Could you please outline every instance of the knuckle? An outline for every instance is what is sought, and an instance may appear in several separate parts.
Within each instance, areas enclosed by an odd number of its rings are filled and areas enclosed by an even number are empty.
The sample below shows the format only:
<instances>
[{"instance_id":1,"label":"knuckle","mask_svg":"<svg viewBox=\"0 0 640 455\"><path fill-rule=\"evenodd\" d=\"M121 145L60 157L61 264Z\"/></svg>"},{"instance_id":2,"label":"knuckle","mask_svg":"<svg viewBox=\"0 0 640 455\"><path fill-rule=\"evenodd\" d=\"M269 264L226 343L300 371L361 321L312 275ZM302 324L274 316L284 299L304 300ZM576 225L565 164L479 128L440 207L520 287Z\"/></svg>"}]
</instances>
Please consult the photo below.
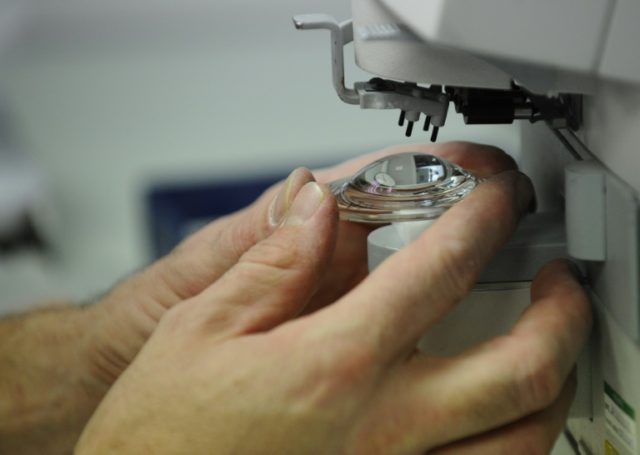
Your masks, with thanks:
<instances>
[{"instance_id":1,"label":"knuckle","mask_svg":"<svg viewBox=\"0 0 640 455\"><path fill-rule=\"evenodd\" d=\"M175 306L166 311L166 312L159 321L157 330L173 335L180 332L186 325L190 323L190 312L185 310L188 302L183 303Z\"/></svg>"},{"instance_id":2,"label":"knuckle","mask_svg":"<svg viewBox=\"0 0 640 455\"><path fill-rule=\"evenodd\" d=\"M339 412L351 412L352 406L356 406L366 383L373 362L371 354L356 343L339 336L331 328L321 327L309 320L303 319L288 325L281 326L270 333L273 348L280 352L287 350L289 359L298 359L295 363L304 365L291 383L287 385L292 396L299 398L309 409L319 409L331 407ZM308 355L312 352L313 356Z\"/></svg>"},{"instance_id":3,"label":"knuckle","mask_svg":"<svg viewBox=\"0 0 640 455\"><path fill-rule=\"evenodd\" d=\"M287 245L281 242L265 241L257 245L242 256L235 270L241 280L252 283L252 285L261 288L275 286L280 284L290 276L295 273L301 271L304 262L299 253L295 245Z\"/></svg>"},{"instance_id":4,"label":"knuckle","mask_svg":"<svg viewBox=\"0 0 640 455\"><path fill-rule=\"evenodd\" d=\"M222 241L227 247L231 257L239 258L253 245L262 239L264 235L262 224L255 221L253 206L251 206L234 215L227 223L228 228L221 232L221 237Z\"/></svg>"},{"instance_id":5,"label":"knuckle","mask_svg":"<svg viewBox=\"0 0 640 455\"><path fill-rule=\"evenodd\" d=\"M297 268L301 261L300 255L298 250L293 242L286 242L272 239L268 239L255 246L241 257L240 263L248 263L259 264L275 270L288 270Z\"/></svg>"},{"instance_id":6,"label":"knuckle","mask_svg":"<svg viewBox=\"0 0 640 455\"><path fill-rule=\"evenodd\" d=\"M553 403L560 393L563 384L563 380L560 367L555 360L547 353L539 353L531 355L530 359L523 364L518 382L518 394L525 410L530 412L544 409Z\"/></svg>"},{"instance_id":7,"label":"knuckle","mask_svg":"<svg viewBox=\"0 0 640 455\"><path fill-rule=\"evenodd\" d=\"M320 404L333 401L337 398L349 396L357 400L357 396L367 390L367 385L374 376L374 370L376 363L376 353L357 342L339 341L326 343L324 347L318 351L317 342L312 344L311 349L315 348L318 353L316 367L313 373L319 388L316 397Z\"/></svg>"},{"instance_id":8,"label":"knuckle","mask_svg":"<svg viewBox=\"0 0 640 455\"><path fill-rule=\"evenodd\" d=\"M501 220L495 227L498 228L503 226L508 229L514 229L517 217L516 204L514 197L514 191L508 190L512 187L504 184L493 184L489 185L485 183L485 187L491 200L491 210L487 212L485 216Z\"/></svg>"},{"instance_id":9,"label":"knuckle","mask_svg":"<svg viewBox=\"0 0 640 455\"><path fill-rule=\"evenodd\" d=\"M372 368L375 364L376 358L375 353L364 345L352 342L347 345L344 344L340 346L340 350L338 360L332 369L332 373L336 375L344 384L358 384L364 377L368 376Z\"/></svg>"},{"instance_id":10,"label":"knuckle","mask_svg":"<svg viewBox=\"0 0 640 455\"><path fill-rule=\"evenodd\" d=\"M160 321L156 330L173 339L186 339L197 338L203 334L222 333L225 329L229 329L238 325L238 319L236 313L229 307L223 305L219 305L214 308L203 304L195 299L191 299L183 302L169 309L163 316Z\"/></svg>"},{"instance_id":11,"label":"knuckle","mask_svg":"<svg viewBox=\"0 0 640 455\"><path fill-rule=\"evenodd\" d=\"M475 276L475 270L477 266L475 259L476 255L473 251L473 246L468 245L460 239L454 238L449 238L442 243L434 263L438 263L438 285L444 295L450 299L460 300L467 295L471 288L474 280L469 278Z\"/></svg>"}]
</instances>

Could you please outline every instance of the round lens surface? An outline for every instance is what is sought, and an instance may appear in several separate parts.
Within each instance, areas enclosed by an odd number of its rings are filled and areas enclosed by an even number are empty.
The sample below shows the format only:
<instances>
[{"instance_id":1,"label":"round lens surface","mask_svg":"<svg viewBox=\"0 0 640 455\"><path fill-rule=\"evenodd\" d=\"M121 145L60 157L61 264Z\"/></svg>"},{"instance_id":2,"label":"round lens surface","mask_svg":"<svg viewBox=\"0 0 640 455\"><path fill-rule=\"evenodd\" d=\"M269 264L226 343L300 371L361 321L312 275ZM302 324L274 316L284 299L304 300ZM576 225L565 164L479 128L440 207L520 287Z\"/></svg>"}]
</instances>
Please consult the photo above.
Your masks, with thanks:
<instances>
[{"instance_id":1,"label":"round lens surface","mask_svg":"<svg viewBox=\"0 0 640 455\"><path fill-rule=\"evenodd\" d=\"M468 195L477 186L477 179L465 170L447 161L432 155L414 152L410 152L388 156L378 160L363 168L351 177L332 182L329 186L337 199L342 219L370 223L384 223L402 221L432 219L437 218L447 209Z\"/></svg>"}]
</instances>

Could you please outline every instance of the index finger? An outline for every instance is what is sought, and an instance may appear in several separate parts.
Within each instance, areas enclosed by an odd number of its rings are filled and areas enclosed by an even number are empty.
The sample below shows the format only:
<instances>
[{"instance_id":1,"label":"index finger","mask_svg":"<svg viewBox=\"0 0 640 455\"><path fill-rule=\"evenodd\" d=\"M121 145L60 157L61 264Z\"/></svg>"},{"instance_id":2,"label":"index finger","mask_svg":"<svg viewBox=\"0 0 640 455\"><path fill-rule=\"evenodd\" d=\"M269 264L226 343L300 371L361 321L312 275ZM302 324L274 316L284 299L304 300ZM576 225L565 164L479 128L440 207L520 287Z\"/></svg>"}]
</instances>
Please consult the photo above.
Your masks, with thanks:
<instances>
[{"instance_id":1,"label":"index finger","mask_svg":"<svg viewBox=\"0 0 640 455\"><path fill-rule=\"evenodd\" d=\"M557 261L548 265L541 271L532 284L532 303L509 334L488 341L447 361L439 368L435 368L429 358L414 357L396 377L397 384L388 392L395 406L402 408L407 415L422 415L427 408L431 414L439 417L430 428L442 444L498 428L546 408L557 399L589 334L592 322L592 315L587 294L563 261ZM425 421L418 419L414 422L399 423L409 431L424 431Z\"/></svg>"},{"instance_id":2,"label":"index finger","mask_svg":"<svg viewBox=\"0 0 640 455\"><path fill-rule=\"evenodd\" d=\"M418 239L386 260L357 287L329 310L334 321L360 321L368 340L379 347L378 351L389 357L403 356L414 348L417 341L429 326L441 318L469 292L484 267L513 232L521 215L526 211L533 194L531 183L527 177L515 171L507 171L483 182L464 200L450 209Z\"/></svg>"}]
</instances>

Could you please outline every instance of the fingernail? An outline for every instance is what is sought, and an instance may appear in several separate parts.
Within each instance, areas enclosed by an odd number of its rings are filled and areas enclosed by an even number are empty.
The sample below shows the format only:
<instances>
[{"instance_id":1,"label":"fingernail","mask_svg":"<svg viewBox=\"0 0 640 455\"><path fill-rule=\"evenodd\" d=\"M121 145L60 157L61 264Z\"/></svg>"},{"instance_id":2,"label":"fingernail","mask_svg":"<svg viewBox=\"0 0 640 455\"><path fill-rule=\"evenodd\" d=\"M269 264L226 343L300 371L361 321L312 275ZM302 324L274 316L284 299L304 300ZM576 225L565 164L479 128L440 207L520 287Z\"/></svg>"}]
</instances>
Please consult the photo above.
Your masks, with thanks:
<instances>
[{"instance_id":1,"label":"fingernail","mask_svg":"<svg viewBox=\"0 0 640 455\"><path fill-rule=\"evenodd\" d=\"M302 169L296 169L290 174L271 204L269 210L269 221L272 226L276 226L280 224L284 218L301 186L298 181L303 174Z\"/></svg>"},{"instance_id":2,"label":"fingernail","mask_svg":"<svg viewBox=\"0 0 640 455\"><path fill-rule=\"evenodd\" d=\"M532 183L530 179L524 174L519 171L516 184L516 190L517 204L521 214L534 212L537 204L536 202Z\"/></svg>"},{"instance_id":3,"label":"fingernail","mask_svg":"<svg viewBox=\"0 0 640 455\"><path fill-rule=\"evenodd\" d=\"M315 182L309 182L303 186L296 196L284 222L285 225L298 225L303 224L315 214L325 198L325 194L320 185Z\"/></svg>"}]
</instances>

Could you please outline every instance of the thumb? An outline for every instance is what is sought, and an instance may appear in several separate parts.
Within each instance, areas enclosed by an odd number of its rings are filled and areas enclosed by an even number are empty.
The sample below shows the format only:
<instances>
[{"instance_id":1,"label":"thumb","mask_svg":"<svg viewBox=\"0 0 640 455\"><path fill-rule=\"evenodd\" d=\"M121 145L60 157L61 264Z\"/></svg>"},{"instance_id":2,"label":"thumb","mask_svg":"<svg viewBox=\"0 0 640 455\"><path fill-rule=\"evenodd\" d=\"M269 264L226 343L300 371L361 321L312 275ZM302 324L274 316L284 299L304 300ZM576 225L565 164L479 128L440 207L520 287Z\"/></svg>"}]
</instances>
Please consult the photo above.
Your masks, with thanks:
<instances>
[{"instance_id":1,"label":"thumb","mask_svg":"<svg viewBox=\"0 0 640 455\"><path fill-rule=\"evenodd\" d=\"M333 254L337 229L337 206L328 188L315 182L308 182L297 194L283 221L272 235L261 241L244 253L236 264L216 282L195 298L193 304L206 314L198 316L205 322L208 331L212 330L220 336L231 336L243 333L250 333L268 330L299 314L314 294Z\"/></svg>"},{"instance_id":2,"label":"thumb","mask_svg":"<svg viewBox=\"0 0 640 455\"><path fill-rule=\"evenodd\" d=\"M192 235L184 241L169 254L129 280L133 289L144 295L159 308L146 309L148 313L157 314L159 318L165 310L182 301L195 296L205 289L232 267L247 250L273 232L291 205L296 194L307 182L315 180L310 171L303 168L298 168L290 174L285 182L270 189L249 207L211 223ZM136 294L127 288L112 300L120 301L128 295Z\"/></svg>"}]
</instances>

